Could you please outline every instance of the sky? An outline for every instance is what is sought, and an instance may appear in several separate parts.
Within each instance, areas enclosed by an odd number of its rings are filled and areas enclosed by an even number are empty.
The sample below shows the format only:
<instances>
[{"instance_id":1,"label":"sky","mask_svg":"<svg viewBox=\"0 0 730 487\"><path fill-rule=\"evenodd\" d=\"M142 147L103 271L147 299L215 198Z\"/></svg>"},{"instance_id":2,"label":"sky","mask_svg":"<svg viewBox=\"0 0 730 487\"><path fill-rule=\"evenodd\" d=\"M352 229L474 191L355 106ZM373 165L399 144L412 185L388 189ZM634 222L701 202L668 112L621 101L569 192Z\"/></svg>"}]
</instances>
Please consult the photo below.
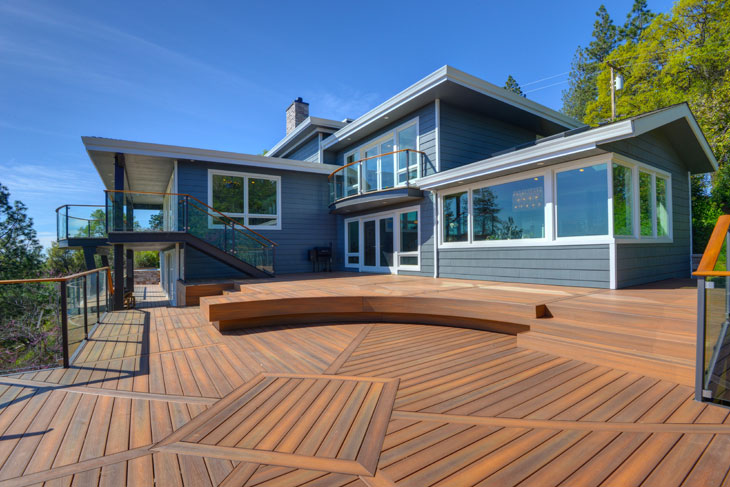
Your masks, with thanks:
<instances>
[{"instance_id":1,"label":"sky","mask_svg":"<svg viewBox=\"0 0 730 487\"><path fill-rule=\"evenodd\" d=\"M529 98L559 111L572 58L577 46L589 43L599 1L524 0L519 2L475 1L376 1L360 2L242 1L196 2L190 1L0 0L0 183L8 187L12 198L26 203L42 244L47 247L56 235L55 209L62 204L104 204L103 185L84 149L80 136L96 136L256 154L271 147L285 135L285 108L299 95L310 104L310 115L334 119L355 118L446 64L501 86L510 74L518 80ZM604 2L616 23L622 24L634 0L611 0ZM653 12L668 12L673 4L670 0L648 0Z\"/></svg>"}]
</instances>

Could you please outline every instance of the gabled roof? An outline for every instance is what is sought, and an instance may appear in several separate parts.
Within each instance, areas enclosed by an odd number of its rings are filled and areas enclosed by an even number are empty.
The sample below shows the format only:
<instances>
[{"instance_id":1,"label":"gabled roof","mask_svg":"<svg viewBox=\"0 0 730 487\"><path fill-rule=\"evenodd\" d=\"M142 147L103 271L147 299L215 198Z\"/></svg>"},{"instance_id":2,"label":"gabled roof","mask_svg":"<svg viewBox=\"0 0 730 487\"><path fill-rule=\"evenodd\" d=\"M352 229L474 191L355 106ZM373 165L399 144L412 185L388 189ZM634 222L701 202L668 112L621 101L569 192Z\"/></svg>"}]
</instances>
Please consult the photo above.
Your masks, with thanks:
<instances>
[{"instance_id":1,"label":"gabled roof","mask_svg":"<svg viewBox=\"0 0 730 487\"><path fill-rule=\"evenodd\" d=\"M610 143L617 141L637 137L655 130L664 130L674 148L694 174L717 171L718 163L694 116L686 103L682 103L626 119L593 128L586 126L571 130L496 153L489 158L419 179L418 186L422 189L438 189L531 169L547 164L553 164L611 151Z\"/></svg>"},{"instance_id":2,"label":"gabled roof","mask_svg":"<svg viewBox=\"0 0 730 487\"><path fill-rule=\"evenodd\" d=\"M276 144L267 152L267 156L278 157L282 157L295 150L304 142L310 139L313 134L320 133L328 135L345 126L347 122L314 117L310 116L297 126L295 129Z\"/></svg>"},{"instance_id":3,"label":"gabled roof","mask_svg":"<svg viewBox=\"0 0 730 487\"><path fill-rule=\"evenodd\" d=\"M533 127L538 134L550 135L569 129L580 127L582 123L565 115L505 89L447 65L437 70L376 107L337 131L323 142L323 148L332 150L340 148L375 131L396 119L438 98L443 100L461 104L468 107L481 107L489 111L495 116L512 123L518 120Z\"/></svg>"}]
</instances>

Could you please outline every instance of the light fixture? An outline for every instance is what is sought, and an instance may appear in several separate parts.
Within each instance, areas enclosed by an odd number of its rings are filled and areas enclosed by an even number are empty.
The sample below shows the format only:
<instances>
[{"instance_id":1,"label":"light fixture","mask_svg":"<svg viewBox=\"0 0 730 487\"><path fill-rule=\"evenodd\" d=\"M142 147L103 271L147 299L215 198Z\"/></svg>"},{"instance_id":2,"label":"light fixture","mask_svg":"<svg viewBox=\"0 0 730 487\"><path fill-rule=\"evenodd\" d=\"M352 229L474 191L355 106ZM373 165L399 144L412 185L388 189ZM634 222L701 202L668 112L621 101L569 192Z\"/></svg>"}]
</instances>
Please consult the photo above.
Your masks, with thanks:
<instances>
[{"instance_id":1,"label":"light fixture","mask_svg":"<svg viewBox=\"0 0 730 487\"><path fill-rule=\"evenodd\" d=\"M544 162L538 162L537 165L539 166L543 166L544 164Z\"/></svg>"},{"instance_id":2,"label":"light fixture","mask_svg":"<svg viewBox=\"0 0 730 487\"><path fill-rule=\"evenodd\" d=\"M584 172L584 168L580 168L582 169L579 169L579 172Z\"/></svg>"},{"instance_id":3,"label":"light fixture","mask_svg":"<svg viewBox=\"0 0 730 487\"><path fill-rule=\"evenodd\" d=\"M383 118L386 120L390 119L389 118L389 116L384 116Z\"/></svg>"}]
</instances>

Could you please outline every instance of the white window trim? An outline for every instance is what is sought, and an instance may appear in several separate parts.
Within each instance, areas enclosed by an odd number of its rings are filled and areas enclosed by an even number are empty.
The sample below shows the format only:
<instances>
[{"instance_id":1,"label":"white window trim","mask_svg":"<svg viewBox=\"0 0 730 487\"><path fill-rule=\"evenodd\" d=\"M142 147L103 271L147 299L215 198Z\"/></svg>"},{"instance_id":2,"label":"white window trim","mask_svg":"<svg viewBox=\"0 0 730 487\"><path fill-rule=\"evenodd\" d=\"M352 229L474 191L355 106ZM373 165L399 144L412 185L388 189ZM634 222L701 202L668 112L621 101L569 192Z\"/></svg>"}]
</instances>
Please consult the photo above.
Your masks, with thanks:
<instances>
[{"instance_id":1,"label":"white window trim","mask_svg":"<svg viewBox=\"0 0 730 487\"><path fill-rule=\"evenodd\" d=\"M401 208L349 218L344 220L345 231L345 267L362 271L390 272L395 271L396 275L399 271L420 271L422 258L421 253L422 247L421 243L422 229L420 206ZM394 263L393 267L384 267L379 265L379 255L376 255L377 266L364 266L364 239L363 222L393 216L394 226L394 250L393 255L394 259ZM418 229L418 250L414 251L404 252L400 252L400 215L404 213L415 212L417 213ZM358 230L359 234L358 249L358 253L352 253L348 252L349 224L351 221L358 221ZM418 265L400 265L400 256L414 256L418 257ZM351 256L358 256L358 264L348 264L347 259ZM378 240L379 234L379 225L376 224L376 241Z\"/></svg>"},{"instance_id":2,"label":"white window trim","mask_svg":"<svg viewBox=\"0 0 730 487\"><path fill-rule=\"evenodd\" d=\"M457 248L557 246L574 245L673 243L672 174L666 171L615 153L610 153L587 158L577 161L519 173L437 191L437 209L439 222L437 240L439 248L448 249ZM544 176L545 238L475 241L473 237L473 212L472 208L473 190L531 178L538 176ZM556 173L605 163L607 167L608 235L557 237ZM668 236L640 237L638 199L639 187L638 170L652 174L653 188L654 226L656 227L656 206L655 179L658 175L667 181ZM613 231L613 162L632 169L633 228L634 236L614 236ZM443 217L443 198L448 195L464 191L468 191L468 240L464 242L444 242Z\"/></svg>"},{"instance_id":3,"label":"white window trim","mask_svg":"<svg viewBox=\"0 0 730 487\"><path fill-rule=\"evenodd\" d=\"M236 213L220 212L232 218L243 218L246 228L266 231L267 230L282 230L281 195L281 177L273 175L220 170L214 169L208 169L208 205L213 209L213 175L220 175L244 178L242 195L244 204L244 213ZM257 214L249 213L248 208L248 193L247 195L248 181L250 178L257 179L265 179L275 181L277 190L276 199L276 215ZM249 225L249 218L271 218L272 216L276 217L277 224L275 226L265 225ZM222 225L214 224L210 215L208 218L208 227L212 229L222 228Z\"/></svg>"},{"instance_id":4,"label":"white window trim","mask_svg":"<svg viewBox=\"0 0 730 487\"><path fill-rule=\"evenodd\" d=\"M398 133L414 125L416 128L416 151L420 151L420 116L416 117L394 127L387 132L373 139L367 141L344 153L343 157L344 165L350 155L355 155L355 161L365 158L364 152L388 140L393 140L394 144L394 151L400 150L398 143ZM407 170L398 170L397 159L397 154L394 154L394 187L382 189L382 185L381 176L382 172L380 159L378 157L378 189L365 192L364 190L362 194L373 193L380 191L406 186L406 182L398 183L398 174ZM364 188L363 182L364 174L362 170L362 164L360 164L358 174L358 188ZM412 182L421 177L421 165L417 160L416 165L416 177L411 179ZM343 180L343 193L345 189L344 180Z\"/></svg>"}]
</instances>

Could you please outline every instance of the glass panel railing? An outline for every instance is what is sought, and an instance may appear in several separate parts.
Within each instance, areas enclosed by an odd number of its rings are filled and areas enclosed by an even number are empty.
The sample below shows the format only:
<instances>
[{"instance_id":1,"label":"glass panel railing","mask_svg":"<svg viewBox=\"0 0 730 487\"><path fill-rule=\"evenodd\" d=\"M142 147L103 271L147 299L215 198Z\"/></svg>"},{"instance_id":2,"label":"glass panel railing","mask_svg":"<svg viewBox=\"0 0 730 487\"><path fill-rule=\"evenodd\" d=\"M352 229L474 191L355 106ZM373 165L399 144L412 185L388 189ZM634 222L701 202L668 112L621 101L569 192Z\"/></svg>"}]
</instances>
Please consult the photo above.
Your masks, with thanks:
<instances>
[{"instance_id":1,"label":"glass panel railing","mask_svg":"<svg viewBox=\"0 0 730 487\"><path fill-rule=\"evenodd\" d=\"M67 277L0 281L0 308L3 312L0 316L0 373L7 373L70 365L74 355L88 338L94 324L100 322L108 307L109 298L108 277L108 267Z\"/></svg>"},{"instance_id":2,"label":"glass panel railing","mask_svg":"<svg viewBox=\"0 0 730 487\"><path fill-rule=\"evenodd\" d=\"M106 214L104 206L90 205L64 205L56 210L57 216L57 235L59 240L65 240L69 238L100 238L106 236L107 232L106 223Z\"/></svg>"},{"instance_id":3,"label":"glass panel railing","mask_svg":"<svg viewBox=\"0 0 730 487\"><path fill-rule=\"evenodd\" d=\"M338 169L329 176L329 186L330 204L341 199L366 193L385 190L397 187L410 186L414 180L420 177L424 154L422 152L411 149L404 149L393 152L387 152L379 154L366 153L367 157L358 161L353 162Z\"/></svg>"},{"instance_id":4,"label":"glass panel railing","mask_svg":"<svg viewBox=\"0 0 730 487\"><path fill-rule=\"evenodd\" d=\"M156 193L132 192L106 191L106 210L109 216L108 220L111 231L139 232L149 232L176 231L170 227L172 216L168 209L173 206L168 195Z\"/></svg>"}]
</instances>

